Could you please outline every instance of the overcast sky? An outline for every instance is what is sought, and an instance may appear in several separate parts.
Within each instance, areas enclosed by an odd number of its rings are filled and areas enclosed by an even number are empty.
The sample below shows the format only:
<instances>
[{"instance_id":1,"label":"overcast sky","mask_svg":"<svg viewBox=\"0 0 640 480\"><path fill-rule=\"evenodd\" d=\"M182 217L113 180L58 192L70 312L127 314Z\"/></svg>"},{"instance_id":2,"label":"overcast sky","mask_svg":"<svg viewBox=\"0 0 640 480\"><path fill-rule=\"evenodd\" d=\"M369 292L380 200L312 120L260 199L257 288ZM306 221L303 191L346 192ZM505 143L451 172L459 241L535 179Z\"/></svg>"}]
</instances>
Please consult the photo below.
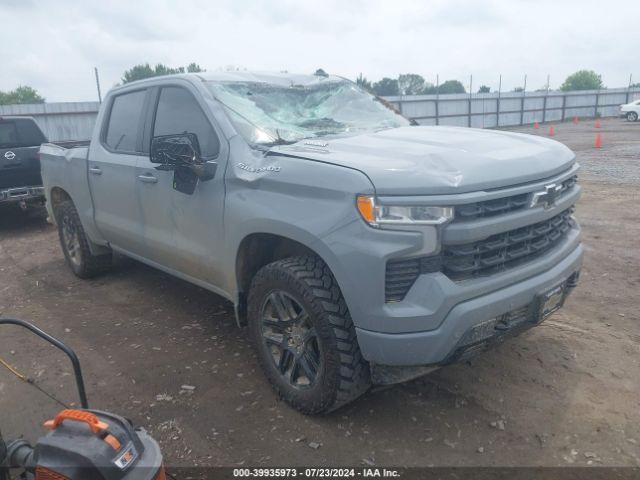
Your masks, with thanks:
<instances>
[{"instance_id":1,"label":"overcast sky","mask_svg":"<svg viewBox=\"0 0 640 480\"><path fill-rule=\"evenodd\" d=\"M27 84L34 87L49 101L97 100L93 67L99 68L103 92L119 82L124 70L138 63L164 63L172 67L196 62L209 71L233 66L253 70L312 72L321 66L328 72L354 78L361 72L372 81L401 73L418 73L433 83L439 73L441 81L456 77L468 87L469 75L473 74L474 92L481 83L497 89L499 73L503 74L503 88L509 90L523 83L522 76L528 73L528 90L543 87L549 72L552 88L558 86L570 72L583 68L597 70L608 87L627 86L630 74L640 83L640 0L558 0L554 1L496 0L473 1L455 0L414 1L342 0L307 1L301 0L254 1L250 0L96 0L0 0L0 91Z\"/></svg>"}]
</instances>

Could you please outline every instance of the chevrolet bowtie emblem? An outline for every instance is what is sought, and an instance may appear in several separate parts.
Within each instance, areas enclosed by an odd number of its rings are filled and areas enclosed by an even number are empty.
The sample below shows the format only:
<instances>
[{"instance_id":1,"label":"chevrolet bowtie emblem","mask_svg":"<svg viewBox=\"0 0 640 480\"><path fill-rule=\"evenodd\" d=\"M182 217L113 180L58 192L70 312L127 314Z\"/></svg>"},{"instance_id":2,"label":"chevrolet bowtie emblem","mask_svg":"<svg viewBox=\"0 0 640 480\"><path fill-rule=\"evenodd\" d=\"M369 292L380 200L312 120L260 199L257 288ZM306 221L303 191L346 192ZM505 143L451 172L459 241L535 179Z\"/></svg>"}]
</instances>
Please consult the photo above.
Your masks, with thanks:
<instances>
[{"instance_id":1,"label":"chevrolet bowtie emblem","mask_svg":"<svg viewBox=\"0 0 640 480\"><path fill-rule=\"evenodd\" d=\"M546 210L554 206L562 188L562 185L550 184L551 185L546 185L544 191L536 192L533 195L530 206L531 208L535 207L539 205L543 205Z\"/></svg>"}]
</instances>

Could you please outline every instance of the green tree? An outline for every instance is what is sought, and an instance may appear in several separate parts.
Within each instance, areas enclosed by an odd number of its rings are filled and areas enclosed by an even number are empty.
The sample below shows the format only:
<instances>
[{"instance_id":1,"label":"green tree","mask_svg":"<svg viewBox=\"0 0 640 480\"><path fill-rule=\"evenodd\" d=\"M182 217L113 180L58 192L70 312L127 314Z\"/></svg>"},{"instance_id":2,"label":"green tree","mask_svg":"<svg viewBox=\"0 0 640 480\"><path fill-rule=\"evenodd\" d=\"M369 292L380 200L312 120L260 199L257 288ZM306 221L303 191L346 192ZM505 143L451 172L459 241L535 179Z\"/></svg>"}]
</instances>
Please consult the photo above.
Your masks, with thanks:
<instances>
[{"instance_id":1,"label":"green tree","mask_svg":"<svg viewBox=\"0 0 640 480\"><path fill-rule=\"evenodd\" d=\"M467 93L462 83L456 80L447 80L437 87L434 84L426 83L422 93L426 95L431 94L446 94L463 93Z\"/></svg>"},{"instance_id":2,"label":"green tree","mask_svg":"<svg viewBox=\"0 0 640 480\"><path fill-rule=\"evenodd\" d=\"M601 76L592 70L580 70L568 76L564 82L560 87L560 90L565 91L588 90L594 90L604 88Z\"/></svg>"},{"instance_id":3,"label":"green tree","mask_svg":"<svg viewBox=\"0 0 640 480\"><path fill-rule=\"evenodd\" d=\"M635 83L633 84L632 84L628 87L633 88L640 88L640 83Z\"/></svg>"},{"instance_id":4,"label":"green tree","mask_svg":"<svg viewBox=\"0 0 640 480\"><path fill-rule=\"evenodd\" d=\"M192 62L186 67L179 67L173 68L160 63L155 65L155 67L151 67L149 63L135 65L135 66L125 71L121 80L125 84L134 81L152 77L174 74L178 74L187 72L192 73L203 72L204 70L196 63Z\"/></svg>"},{"instance_id":5,"label":"green tree","mask_svg":"<svg viewBox=\"0 0 640 480\"><path fill-rule=\"evenodd\" d=\"M19 86L15 89L7 92L0 91L0 105L25 104L43 103L46 101L36 90L29 86Z\"/></svg>"},{"instance_id":6,"label":"green tree","mask_svg":"<svg viewBox=\"0 0 640 480\"><path fill-rule=\"evenodd\" d=\"M421 75L409 73L408 74L400 74L397 81L399 90L402 95L417 95L422 93L425 87L425 80Z\"/></svg>"},{"instance_id":7,"label":"green tree","mask_svg":"<svg viewBox=\"0 0 640 480\"><path fill-rule=\"evenodd\" d=\"M372 87L375 94L379 96L397 96L400 92L397 79L392 79L387 77L383 77L380 81L374 83Z\"/></svg>"},{"instance_id":8,"label":"green tree","mask_svg":"<svg viewBox=\"0 0 640 480\"><path fill-rule=\"evenodd\" d=\"M356 84L360 87L367 91L372 92L373 90L373 86L371 81L370 81L360 73L358 77L356 79Z\"/></svg>"},{"instance_id":9,"label":"green tree","mask_svg":"<svg viewBox=\"0 0 640 480\"><path fill-rule=\"evenodd\" d=\"M324 69L320 68L314 72L315 77L316 76L324 77L328 77L329 76Z\"/></svg>"},{"instance_id":10,"label":"green tree","mask_svg":"<svg viewBox=\"0 0 640 480\"><path fill-rule=\"evenodd\" d=\"M441 84L438 88L438 93L443 94L447 94L466 93L466 90L464 86L460 81L456 80L447 80Z\"/></svg>"},{"instance_id":11,"label":"green tree","mask_svg":"<svg viewBox=\"0 0 640 480\"><path fill-rule=\"evenodd\" d=\"M491 90L489 86L483 85L479 87L478 93L490 93Z\"/></svg>"},{"instance_id":12,"label":"green tree","mask_svg":"<svg viewBox=\"0 0 640 480\"><path fill-rule=\"evenodd\" d=\"M200 67L198 63L197 65L195 62L191 62L186 68L186 71L189 73L198 73L205 72L205 70Z\"/></svg>"},{"instance_id":13,"label":"green tree","mask_svg":"<svg viewBox=\"0 0 640 480\"><path fill-rule=\"evenodd\" d=\"M432 84L428 82L425 82L425 85L421 93L424 95L436 94L438 90L435 85Z\"/></svg>"}]
</instances>

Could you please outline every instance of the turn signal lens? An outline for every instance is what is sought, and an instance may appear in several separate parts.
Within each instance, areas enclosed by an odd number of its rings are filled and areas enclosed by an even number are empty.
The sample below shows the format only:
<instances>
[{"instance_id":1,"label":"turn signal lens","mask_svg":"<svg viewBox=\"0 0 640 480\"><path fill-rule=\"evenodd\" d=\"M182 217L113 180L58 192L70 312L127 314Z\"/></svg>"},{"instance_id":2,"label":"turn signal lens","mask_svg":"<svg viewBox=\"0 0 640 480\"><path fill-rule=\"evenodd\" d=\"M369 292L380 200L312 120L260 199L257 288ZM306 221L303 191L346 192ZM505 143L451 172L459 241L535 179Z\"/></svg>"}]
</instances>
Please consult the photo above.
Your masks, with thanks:
<instances>
[{"instance_id":1,"label":"turn signal lens","mask_svg":"<svg viewBox=\"0 0 640 480\"><path fill-rule=\"evenodd\" d=\"M359 212L363 218L366 222L372 225L376 225L375 212L375 199L373 196L357 195L357 207Z\"/></svg>"}]
</instances>

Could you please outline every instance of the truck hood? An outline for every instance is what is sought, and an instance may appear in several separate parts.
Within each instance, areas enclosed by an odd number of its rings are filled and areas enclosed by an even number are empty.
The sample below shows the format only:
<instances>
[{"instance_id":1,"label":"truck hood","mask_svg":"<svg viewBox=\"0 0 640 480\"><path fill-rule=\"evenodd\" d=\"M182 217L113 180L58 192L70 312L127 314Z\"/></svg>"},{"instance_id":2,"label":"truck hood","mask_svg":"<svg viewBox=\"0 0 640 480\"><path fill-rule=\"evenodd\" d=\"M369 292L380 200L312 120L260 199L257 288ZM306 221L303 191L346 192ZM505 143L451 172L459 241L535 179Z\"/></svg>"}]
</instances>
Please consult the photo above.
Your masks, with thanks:
<instances>
[{"instance_id":1,"label":"truck hood","mask_svg":"<svg viewBox=\"0 0 640 480\"><path fill-rule=\"evenodd\" d=\"M348 137L306 140L290 145L276 147L270 150L269 155L279 154L304 158L356 169L367 175L380 195L420 195L462 193L504 187L544 179L568 169L575 161L575 154L564 145L542 137L501 131L453 127L437 127L416 126L398 128Z\"/></svg>"}]
</instances>

